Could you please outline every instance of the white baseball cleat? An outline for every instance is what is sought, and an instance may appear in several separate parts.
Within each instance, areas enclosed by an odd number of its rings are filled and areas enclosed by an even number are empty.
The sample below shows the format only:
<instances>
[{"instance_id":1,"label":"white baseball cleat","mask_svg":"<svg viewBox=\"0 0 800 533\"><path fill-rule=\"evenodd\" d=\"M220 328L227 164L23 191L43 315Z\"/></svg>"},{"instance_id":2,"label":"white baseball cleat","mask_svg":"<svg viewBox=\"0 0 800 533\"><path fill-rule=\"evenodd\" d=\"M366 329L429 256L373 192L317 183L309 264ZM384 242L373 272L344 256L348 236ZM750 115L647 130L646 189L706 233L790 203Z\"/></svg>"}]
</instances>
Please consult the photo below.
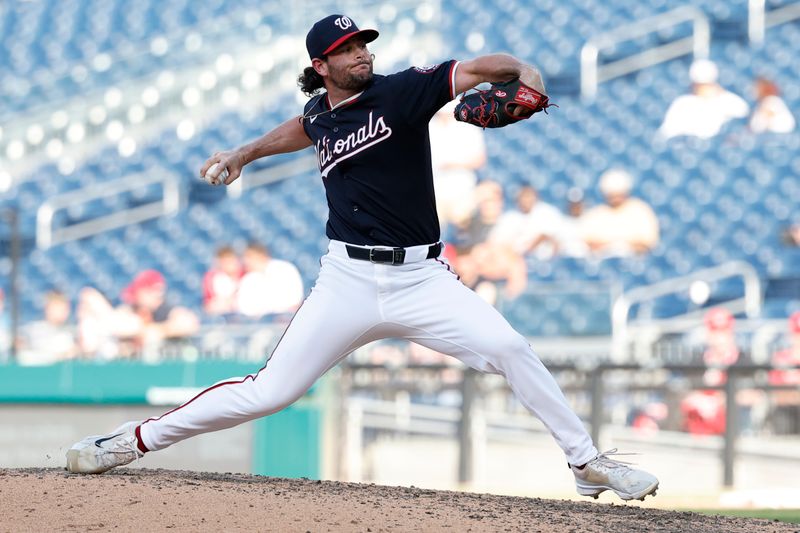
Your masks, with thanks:
<instances>
[{"instance_id":1,"label":"white baseball cleat","mask_svg":"<svg viewBox=\"0 0 800 533\"><path fill-rule=\"evenodd\" d=\"M87 474L99 474L116 467L128 464L145 455L137 448L137 439L135 433L135 429L139 424L138 420L124 424L108 435L89 436L73 445L66 453L67 464L66 468L69 472Z\"/></svg>"},{"instance_id":2,"label":"white baseball cleat","mask_svg":"<svg viewBox=\"0 0 800 533\"><path fill-rule=\"evenodd\" d=\"M656 477L642 470L631 468L628 463L615 460L608 456L615 455L634 455L618 453L616 447L614 449L601 453L581 468L571 465L570 467L575 477L577 490L580 495L596 498L606 490L611 490L624 500L638 499L643 501L646 495L655 495L659 482Z\"/></svg>"}]
</instances>

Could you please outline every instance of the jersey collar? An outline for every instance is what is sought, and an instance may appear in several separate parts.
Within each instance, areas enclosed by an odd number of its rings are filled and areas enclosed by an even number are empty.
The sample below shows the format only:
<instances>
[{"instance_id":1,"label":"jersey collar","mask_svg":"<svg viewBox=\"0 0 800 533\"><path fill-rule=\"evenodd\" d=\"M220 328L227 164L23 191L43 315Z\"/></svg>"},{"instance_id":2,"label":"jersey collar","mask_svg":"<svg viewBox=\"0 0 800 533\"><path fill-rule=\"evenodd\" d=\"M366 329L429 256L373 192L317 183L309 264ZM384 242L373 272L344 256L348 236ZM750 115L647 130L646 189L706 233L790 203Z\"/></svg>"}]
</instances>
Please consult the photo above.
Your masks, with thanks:
<instances>
[{"instance_id":1,"label":"jersey collar","mask_svg":"<svg viewBox=\"0 0 800 533\"><path fill-rule=\"evenodd\" d=\"M362 91L349 97L336 104L336 106L332 106L330 100L329 95L326 91L325 96L326 103L331 111L339 108L353 103L359 97L365 92Z\"/></svg>"}]
</instances>

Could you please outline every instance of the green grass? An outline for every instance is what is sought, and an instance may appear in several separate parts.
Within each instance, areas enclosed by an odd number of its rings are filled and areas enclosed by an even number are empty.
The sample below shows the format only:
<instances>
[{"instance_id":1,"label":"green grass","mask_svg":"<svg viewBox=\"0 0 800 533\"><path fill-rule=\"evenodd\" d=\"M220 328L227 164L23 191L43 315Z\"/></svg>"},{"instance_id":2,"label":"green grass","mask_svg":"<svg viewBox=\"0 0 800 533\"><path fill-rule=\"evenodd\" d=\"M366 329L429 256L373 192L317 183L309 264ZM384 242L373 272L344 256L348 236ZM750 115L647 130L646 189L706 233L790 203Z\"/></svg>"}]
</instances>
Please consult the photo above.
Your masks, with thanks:
<instances>
[{"instance_id":1,"label":"green grass","mask_svg":"<svg viewBox=\"0 0 800 533\"><path fill-rule=\"evenodd\" d=\"M704 514L767 519L772 520L777 520L790 523L800 523L800 509L694 509L692 511Z\"/></svg>"}]
</instances>

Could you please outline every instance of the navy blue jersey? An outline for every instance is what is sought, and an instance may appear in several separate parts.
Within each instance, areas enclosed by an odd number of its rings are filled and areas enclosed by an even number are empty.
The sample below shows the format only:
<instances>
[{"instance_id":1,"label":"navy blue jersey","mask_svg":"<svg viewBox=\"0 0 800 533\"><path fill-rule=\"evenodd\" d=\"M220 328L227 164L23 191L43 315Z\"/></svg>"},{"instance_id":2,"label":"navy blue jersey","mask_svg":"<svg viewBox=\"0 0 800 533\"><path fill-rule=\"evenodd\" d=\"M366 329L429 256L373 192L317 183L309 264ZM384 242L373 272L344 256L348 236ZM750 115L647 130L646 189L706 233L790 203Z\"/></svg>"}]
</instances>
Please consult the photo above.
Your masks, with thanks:
<instances>
[{"instance_id":1,"label":"navy blue jersey","mask_svg":"<svg viewBox=\"0 0 800 533\"><path fill-rule=\"evenodd\" d=\"M455 97L455 74L458 62L452 60L433 67L410 69L386 76L375 75L366 89L331 108L327 93L316 96L305 105L303 125L314 146L325 187L329 209L329 218L326 230L328 238L361 245L411 246L434 243L441 237L436 209L432 174L428 123L437 110Z\"/></svg>"}]
</instances>

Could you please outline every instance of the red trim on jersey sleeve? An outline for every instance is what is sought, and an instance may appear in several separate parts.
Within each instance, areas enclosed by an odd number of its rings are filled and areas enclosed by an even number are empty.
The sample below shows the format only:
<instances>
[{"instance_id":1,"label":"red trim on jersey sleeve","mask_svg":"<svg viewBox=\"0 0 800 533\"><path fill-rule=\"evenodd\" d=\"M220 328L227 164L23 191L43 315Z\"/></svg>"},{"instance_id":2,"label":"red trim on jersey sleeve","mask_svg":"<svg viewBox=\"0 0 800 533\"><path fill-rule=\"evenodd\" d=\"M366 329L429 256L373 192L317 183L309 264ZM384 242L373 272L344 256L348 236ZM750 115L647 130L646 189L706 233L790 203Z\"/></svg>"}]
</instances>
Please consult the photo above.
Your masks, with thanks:
<instances>
[{"instance_id":1,"label":"red trim on jersey sleeve","mask_svg":"<svg viewBox=\"0 0 800 533\"><path fill-rule=\"evenodd\" d=\"M455 76L457 68L461 61L454 61L451 66L448 76L450 92L450 98L451 100L455 98L457 94L456 89Z\"/></svg>"}]
</instances>

